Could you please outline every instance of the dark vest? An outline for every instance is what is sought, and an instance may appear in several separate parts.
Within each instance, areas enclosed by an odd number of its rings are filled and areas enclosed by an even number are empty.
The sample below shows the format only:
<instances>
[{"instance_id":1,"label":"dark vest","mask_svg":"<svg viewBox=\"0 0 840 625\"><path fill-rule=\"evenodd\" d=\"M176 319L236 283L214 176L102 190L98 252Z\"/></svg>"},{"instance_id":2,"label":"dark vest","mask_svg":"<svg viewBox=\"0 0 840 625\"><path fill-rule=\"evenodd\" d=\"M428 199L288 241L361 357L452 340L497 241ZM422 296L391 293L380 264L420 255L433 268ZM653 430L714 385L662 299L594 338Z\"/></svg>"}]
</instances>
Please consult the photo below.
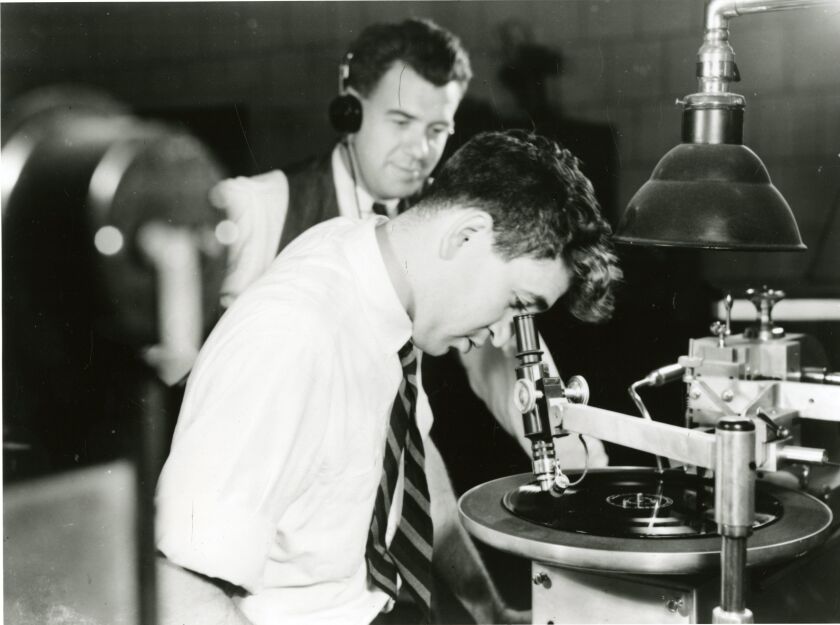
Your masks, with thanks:
<instances>
[{"instance_id":1,"label":"dark vest","mask_svg":"<svg viewBox=\"0 0 840 625\"><path fill-rule=\"evenodd\" d=\"M282 231L278 250L278 254L285 246L310 227L339 215L339 211L331 164L331 151L324 156L308 160L285 171L289 186L289 200L285 222Z\"/></svg>"},{"instance_id":2,"label":"dark vest","mask_svg":"<svg viewBox=\"0 0 840 625\"><path fill-rule=\"evenodd\" d=\"M289 186L289 200L286 217L277 252L278 254L293 240L309 228L329 219L340 216L331 163L332 151L323 156L309 159L284 171L287 177ZM420 196L419 192L414 195L401 200L398 206L398 212L402 212L416 203ZM426 185L430 183L432 179L427 179Z\"/></svg>"}]
</instances>

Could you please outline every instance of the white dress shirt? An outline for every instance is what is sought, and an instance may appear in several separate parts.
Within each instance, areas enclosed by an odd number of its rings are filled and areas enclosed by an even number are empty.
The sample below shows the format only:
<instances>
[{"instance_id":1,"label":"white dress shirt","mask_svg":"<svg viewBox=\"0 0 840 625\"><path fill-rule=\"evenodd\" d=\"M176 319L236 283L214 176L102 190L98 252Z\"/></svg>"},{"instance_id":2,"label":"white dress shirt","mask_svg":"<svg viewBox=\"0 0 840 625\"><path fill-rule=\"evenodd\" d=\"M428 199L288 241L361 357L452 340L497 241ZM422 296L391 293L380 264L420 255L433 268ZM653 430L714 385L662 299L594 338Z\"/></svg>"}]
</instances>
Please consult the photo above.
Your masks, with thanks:
<instances>
[{"instance_id":1,"label":"white dress shirt","mask_svg":"<svg viewBox=\"0 0 840 625\"><path fill-rule=\"evenodd\" d=\"M379 481L390 410L403 373L396 352L411 336L411 323L391 284L375 238L375 225L386 218L357 221L339 217L313 227L293 242L259 280L236 300L210 335L191 374L170 453L159 481L156 501L158 548L175 564L244 587L249 593L239 604L245 615L258 625L297 623L369 623L389 600L383 591L368 585L364 551ZM402 488L399 484L389 519L387 541L393 537L401 507ZM432 423L418 415L420 430L427 437Z\"/></svg>"},{"instance_id":2,"label":"white dress shirt","mask_svg":"<svg viewBox=\"0 0 840 625\"><path fill-rule=\"evenodd\" d=\"M217 185L211 193L211 199L216 206L225 211L229 219L237 225L239 236L230 249L228 273L222 287L222 303L228 306L246 288L264 273L276 256L289 201L288 181L283 171L276 170L254 177L240 177L226 180ZM511 341L502 352L489 344L461 358L471 387L506 431L514 437L526 453L530 455L530 443L523 436L524 429L521 416L515 407L512 390L515 379L515 340ZM356 179L355 172L346 166L341 154L346 148L339 142L332 151L331 164L340 216L362 220L374 215L372 207L374 199ZM594 467L607 466L608 460L602 441L587 436L588 455L576 435L555 440L556 450L564 468ZM427 397L423 395L418 401L418 414L429 423L432 419ZM552 375L558 375L557 368L547 348L543 356ZM389 218L397 215L398 199L385 202Z\"/></svg>"}]
</instances>

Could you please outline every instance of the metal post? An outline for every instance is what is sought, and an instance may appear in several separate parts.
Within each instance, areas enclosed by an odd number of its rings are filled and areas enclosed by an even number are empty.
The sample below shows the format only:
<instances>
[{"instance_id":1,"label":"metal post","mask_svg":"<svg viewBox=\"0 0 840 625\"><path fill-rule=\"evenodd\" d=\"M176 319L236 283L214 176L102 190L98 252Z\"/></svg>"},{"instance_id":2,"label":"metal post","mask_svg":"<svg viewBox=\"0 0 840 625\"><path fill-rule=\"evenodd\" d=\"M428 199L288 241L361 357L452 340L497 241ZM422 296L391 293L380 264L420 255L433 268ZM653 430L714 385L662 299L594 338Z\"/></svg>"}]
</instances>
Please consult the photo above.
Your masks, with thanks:
<instances>
[{"instance_id":1,"label":"metal post","mask_svg":"<svg viewBox=\"0 0 840 625\"><path fill-rule=\"evenodd\" d=\"M716 425L715 495L715 517L722 540L721 561L721 605L713 610L712 623L754 623L753 614L745 605L745 588L747 540L752 531L755 503L755 427L751 420L740 417L723 417Z\"/></svg>"}]
</instances>

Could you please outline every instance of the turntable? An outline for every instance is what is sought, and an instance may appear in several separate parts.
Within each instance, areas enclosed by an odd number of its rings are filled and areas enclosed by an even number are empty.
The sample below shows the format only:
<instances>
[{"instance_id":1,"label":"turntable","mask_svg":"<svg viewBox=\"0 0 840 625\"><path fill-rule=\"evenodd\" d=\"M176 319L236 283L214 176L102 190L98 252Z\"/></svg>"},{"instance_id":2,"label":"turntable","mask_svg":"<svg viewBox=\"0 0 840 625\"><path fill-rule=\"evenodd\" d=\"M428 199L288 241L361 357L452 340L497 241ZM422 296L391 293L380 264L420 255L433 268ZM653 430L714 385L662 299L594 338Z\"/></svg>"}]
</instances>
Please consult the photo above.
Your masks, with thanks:
<instances>
[{"instance_id":1,"label":"turntable","mask_svg":"<svg viewBox=\"0 0 840 625\"><path fill-rule=\"evenodd\" d=\"M686 574L709 570L719 566L720 539L714 519L713 481L675 470L659 474L655 469L637 468L592 469L578 487L570 487L561 497L527 487L533 478L528 474L505 477L474 488L465 495L461 504L461 512L470 532L492 546L537 560L577 568L633 573ZM749 564L769 564L801 555L824 539L832 518L826 505L809 495L761 481L757 484L756 517L747 553Z\"/></svg>"},{"instance_id":2,"label":"turntable","mask_svg":"<svg viewBox=\"0 0 840 625\"><path fill-rule=\"evenodd\" d=\"M582 481L558 497L534 487L532 474L522 474L501 478L473 488L460 499L460 515L466 529L475 537L494 548L533 560L533 622L616 622L620 613L621 622L709 622L720 585L721 538L714 522L713 481L675 469L661 473L651 468L609 468L590 470ZM746 556L748 566L764 569L792 561L824 542L831 530L832 514L828 507L813 496L761 480L756 487L756 514Z\"/></svg>"}]
</instances>

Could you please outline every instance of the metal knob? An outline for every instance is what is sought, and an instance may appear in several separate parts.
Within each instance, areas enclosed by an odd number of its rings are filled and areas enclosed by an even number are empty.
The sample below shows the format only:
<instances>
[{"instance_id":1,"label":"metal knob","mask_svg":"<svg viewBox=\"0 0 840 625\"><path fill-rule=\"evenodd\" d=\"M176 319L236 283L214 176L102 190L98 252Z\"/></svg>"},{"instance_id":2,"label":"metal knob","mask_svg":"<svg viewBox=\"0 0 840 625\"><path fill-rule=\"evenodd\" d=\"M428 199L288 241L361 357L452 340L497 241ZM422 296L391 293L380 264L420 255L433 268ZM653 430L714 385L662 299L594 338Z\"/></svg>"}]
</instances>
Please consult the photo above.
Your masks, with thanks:
<instances>
[{"instance_id":1,"label":"metal knob","mask_svg":"<svg viewBox=\"0 0 840 625\"><path fill-rule=\"evenodd\" d=\"M762 341L765 341L784 336L784 332L783 328L775 326L772 320L772 310L776 303L785 298L784 291L771 289L764 285L760 291L751 288L746 290L746 295L756 308L758 316L758 326L747 328L744 333L748 338L756 338Z\"/></svg>"},{"instance_id":2,"label":"metal knob","mask_svg":"<svg viewBox=\"0 0 840 625\"><path fill-rule=\"evenodd\" d=\"M588 404L590 393L588 384L584 378L576 375L568 380L564 393L565 398L571 403Z\"/></svg>"},{"instance_id":3,"label":"metal knob","mask_svg":"<svg viewBox=\"0 0 840 625\"><path fill-rule=\"evenodd\" d=\"M712 334L718 337L718 347L725 348L725 338L731 335L731 311L733 304L733 299L731 294L727 293L724 299L724 303L726 314L725 321L715 321L710 328Z\"/></svg>"},{"instance_id":4,"label":"metal knob","mask_svg":"<svg viewBox=\"0 0 840 625\"><path fill-rule=\"evenodd\" d=\"M725 338L727 335L727 328L724 322L718 321L714 321L710 326L710 330L712 334L718 337L718 347L725 347Z\"/></svg>"},{"instance_id":5,"label":"metal knob","mask_svg":"<svg viewBox=\"0 0 840 625\"><path fill-rule=\"evenodd\" d=\"M532 580L535 585L540 585L549 590L552 586L552 582L549 576L545 572L541 572L534 576Z\"/></svg>"},{"instance_id":6,"label":"metal knob","mask_svg":"<svg viewBox=\"0 0 840 625\"><path fill-rule=\"evenodd\" d=\"M513 396L514 403L518 411L523 414L528 413L535 409L538 393L533 382L529 379L525 378L521 378L516 380L514 385Z\"/></svg>"},{"instance_id":7,"label":"metal knob","mask_svg":"<svg viewBox=\"0 0 840 625\"><path fill-rule=\"evenodd\" d=\"M673 613L682 612L685 608L684 598L680 596L681 597L672 597L667 600L665 605L668 612Z\"/></svg>"},{"instance_id":8,"label":"metal knob","mask_svg":"<svg viewBox=\"0 0 840 625\"><path fill-rule=\"evenodd\" d=\"M781 290L771 289L765 285L763 285L760 291L750 288L745 291L748 298L755 305L760 313L764 306L769 306L770 310L779 301L785 297L785 293Z\"/></svg>"}]
</instances>

